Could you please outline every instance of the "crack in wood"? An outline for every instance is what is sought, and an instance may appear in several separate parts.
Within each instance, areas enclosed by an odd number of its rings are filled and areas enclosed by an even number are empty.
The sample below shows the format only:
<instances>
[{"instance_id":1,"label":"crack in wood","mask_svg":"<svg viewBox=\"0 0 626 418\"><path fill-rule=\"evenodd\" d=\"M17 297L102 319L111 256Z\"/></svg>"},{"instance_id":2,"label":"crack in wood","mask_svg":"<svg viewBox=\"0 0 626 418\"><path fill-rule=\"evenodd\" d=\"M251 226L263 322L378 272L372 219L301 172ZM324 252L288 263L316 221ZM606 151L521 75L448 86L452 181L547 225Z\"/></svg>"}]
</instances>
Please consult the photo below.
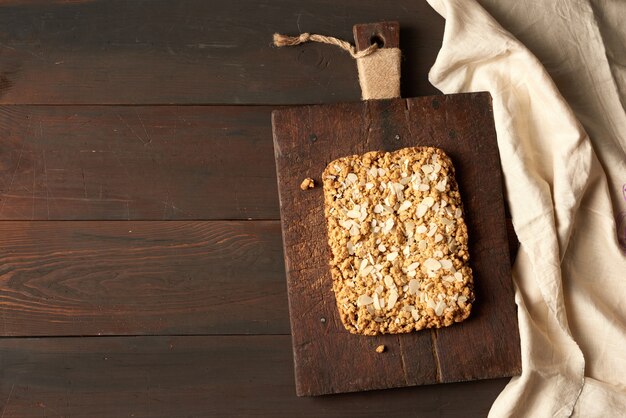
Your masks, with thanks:
<instances>
[{"instance_id":1,"label":"crack in wood","mask_svg":"<svg viewBox=\"0 0 626 418\"><path fill-rule=\"evenodd\" d=\"M364 117L366 124L364 131L365 131L365 141L366 147L369 147L372 121L370 105L368 101L364 101Z\"/></svg>"},{"instance_id":2,"label":"crack in wood","mask_svg":"<svg viewBox=\"0 0 626 418\"><path fill-rule=\"evenodd\" d=\"M404 115L405 115L406 127L408 131L411 138L413 137L413 133L411 128L410 113L410 103L408 99L405 99L404 102L405 106Z\"/></svg>"},{"instance_id":3,"label":"crack in wood","mask_svg":"<svg viewBox=\"0 0 626 418\"><path fill-rule=\"evenodd\" d=\"M5 414L7 408L11 399L15 386L15 384L13 384L10 391L4 406L2 410L2 415L1 413L0 418L3 418Z\"/></svg>"},{"instance_id":4,"label":"crack in wood","mask_svg":"<svg viewBox=\"0 0 626 418\"><path fill-rule=\"evenodd\" d=\"M436 369L436 383L442 383L442 377L440 361L438 352L437 347L437 334L435 329L430 329L431 339L431 345L433 356L434 361Z\"/></svg>"},{"instance_id":5,"label":"crack in wood","mask_svg":"<svg viewBox=\"0 0 626 418\"><path fill-rule=\"evenodd\" d=\"M402 369L403 374L405 382L405 385L410 385L409 381L408 376L404 354L404 348L402 344L402 339L400 335L398 335L397 338L398 344L400 351L400 357Z\"/></svg>"}]
</instances>

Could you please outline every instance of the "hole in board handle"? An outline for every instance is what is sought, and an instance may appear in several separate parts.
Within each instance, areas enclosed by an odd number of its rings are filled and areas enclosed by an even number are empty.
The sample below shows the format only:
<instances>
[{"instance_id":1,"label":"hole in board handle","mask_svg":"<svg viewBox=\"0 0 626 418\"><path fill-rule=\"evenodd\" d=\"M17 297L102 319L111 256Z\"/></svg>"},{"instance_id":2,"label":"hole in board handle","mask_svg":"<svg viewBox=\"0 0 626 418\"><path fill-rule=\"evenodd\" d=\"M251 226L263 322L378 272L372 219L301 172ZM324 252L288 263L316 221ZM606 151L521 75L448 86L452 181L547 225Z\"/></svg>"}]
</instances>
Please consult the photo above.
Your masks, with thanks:
<instances>
[{"instance_id":1,"label":"hole in board handle","mask_svg":"<svg viewBox=\"0 0 626 418\"><path fill-rule=\"evenodd\" d=\"M371 36L370 41L370 45L376 44L378 47L379 48L383 48L385 44L385 41L383 37L379 34L375 34Z\"/></svg>"}]
</instances>

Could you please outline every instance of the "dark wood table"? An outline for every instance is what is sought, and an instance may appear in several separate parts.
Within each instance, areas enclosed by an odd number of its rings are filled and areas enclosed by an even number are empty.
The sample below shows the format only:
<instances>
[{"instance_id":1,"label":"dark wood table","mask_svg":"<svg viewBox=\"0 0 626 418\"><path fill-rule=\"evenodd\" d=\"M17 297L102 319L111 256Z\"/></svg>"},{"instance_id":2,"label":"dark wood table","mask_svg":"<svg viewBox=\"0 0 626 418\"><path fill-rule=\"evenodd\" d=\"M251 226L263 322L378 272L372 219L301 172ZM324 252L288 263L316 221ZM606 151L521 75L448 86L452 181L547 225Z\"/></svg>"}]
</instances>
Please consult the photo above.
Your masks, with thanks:
<instances>
[{"instance_id":1,"label":"dark wood table","mask_svg":"<svg viewBox=\"0 0 626 418\"><path fill-rule=\"evenodd\" d=\"M426 78L440 46L444 22L425 2L410 0L382 1L153 1L7 0L0 5L0 313L0 417L81 416L187 417L194 416L346 417L396 415L400 416L483 417L508 379L482 381L310 398L295 397L289 323L269 112L280 105L355 101L360 98L355 63L346 53L330 46L308 45L295 49L271 48L271 33L316 32L351 39L352 24L397 19L402 27L403 97L437 94Z\"/></svg>"}]
</instances>

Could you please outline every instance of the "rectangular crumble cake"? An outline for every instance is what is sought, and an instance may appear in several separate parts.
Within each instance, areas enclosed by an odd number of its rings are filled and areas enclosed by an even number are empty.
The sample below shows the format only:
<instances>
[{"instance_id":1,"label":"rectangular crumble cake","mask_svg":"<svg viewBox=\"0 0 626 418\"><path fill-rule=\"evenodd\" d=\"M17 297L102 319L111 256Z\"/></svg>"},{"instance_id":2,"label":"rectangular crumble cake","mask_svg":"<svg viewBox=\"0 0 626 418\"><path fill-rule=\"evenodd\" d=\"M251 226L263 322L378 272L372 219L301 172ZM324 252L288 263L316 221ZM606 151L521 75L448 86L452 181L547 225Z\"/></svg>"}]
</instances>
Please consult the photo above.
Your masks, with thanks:
<instances>
[{"instance_id":1,"label":"rectangular crumble cake","mask_svg":"<svg viewBox=\"0 0 626 418\"><path fill-rule=\"evenodd\" d=\"M448 326L467 318L474 300L472 272L469 263L467 227L464 220L462 205L451 161L442 150L432 147L413 147L391 152L373 152L340 158L331 162L322 175L329 245L331 252L330 264L336 301L342 322L348 331L355 334L374 335L382 333L403 333L426 328Z\"/></svg>"}]
</instances>

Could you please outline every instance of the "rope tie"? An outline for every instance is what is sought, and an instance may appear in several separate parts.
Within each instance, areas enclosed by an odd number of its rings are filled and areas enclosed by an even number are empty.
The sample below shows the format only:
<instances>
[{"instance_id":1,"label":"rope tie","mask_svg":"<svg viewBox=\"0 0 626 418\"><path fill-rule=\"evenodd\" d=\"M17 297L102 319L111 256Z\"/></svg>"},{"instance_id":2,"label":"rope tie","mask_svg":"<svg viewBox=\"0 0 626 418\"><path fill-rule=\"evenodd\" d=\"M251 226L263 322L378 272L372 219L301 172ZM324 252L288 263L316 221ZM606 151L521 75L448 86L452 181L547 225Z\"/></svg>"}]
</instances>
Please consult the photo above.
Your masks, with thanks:
<instances>
[{"instance_id":1,"label":"rope tie","mask_svg":"<svg viewBox=\"0 0 626 418\"><path fill-rule=\"evenodd\" d=\"M349 43L343 40L334 37L321 35L317 34L303 33L298 36L291 36L275 33L273 36L274 45L278 47L299 45L308 42L315 42L333 45L337 46L346 51L355 59L361 58L369 55L378 50L378 46L375 44L370 45L367 49L357 52L355 47Z\"/></svg>"},{"instance_id":2,"label":"rope tie","mask_svg":"<svg viewBox=\"0 0 626 418\"><path fill-rule=\"evenodd\" d=\"M379 48L376 43L361 51L356 51L355 47L348 42L334 37L316 34L304 33L297 36L291 36L275 33L272 38L276 47L294 46L309 42L314 42L335 45L347 52L356 60L363 100L376 99L387 99L400 97L400 62L401 54L399 48Z\"/></svg>"}]
</instances>

